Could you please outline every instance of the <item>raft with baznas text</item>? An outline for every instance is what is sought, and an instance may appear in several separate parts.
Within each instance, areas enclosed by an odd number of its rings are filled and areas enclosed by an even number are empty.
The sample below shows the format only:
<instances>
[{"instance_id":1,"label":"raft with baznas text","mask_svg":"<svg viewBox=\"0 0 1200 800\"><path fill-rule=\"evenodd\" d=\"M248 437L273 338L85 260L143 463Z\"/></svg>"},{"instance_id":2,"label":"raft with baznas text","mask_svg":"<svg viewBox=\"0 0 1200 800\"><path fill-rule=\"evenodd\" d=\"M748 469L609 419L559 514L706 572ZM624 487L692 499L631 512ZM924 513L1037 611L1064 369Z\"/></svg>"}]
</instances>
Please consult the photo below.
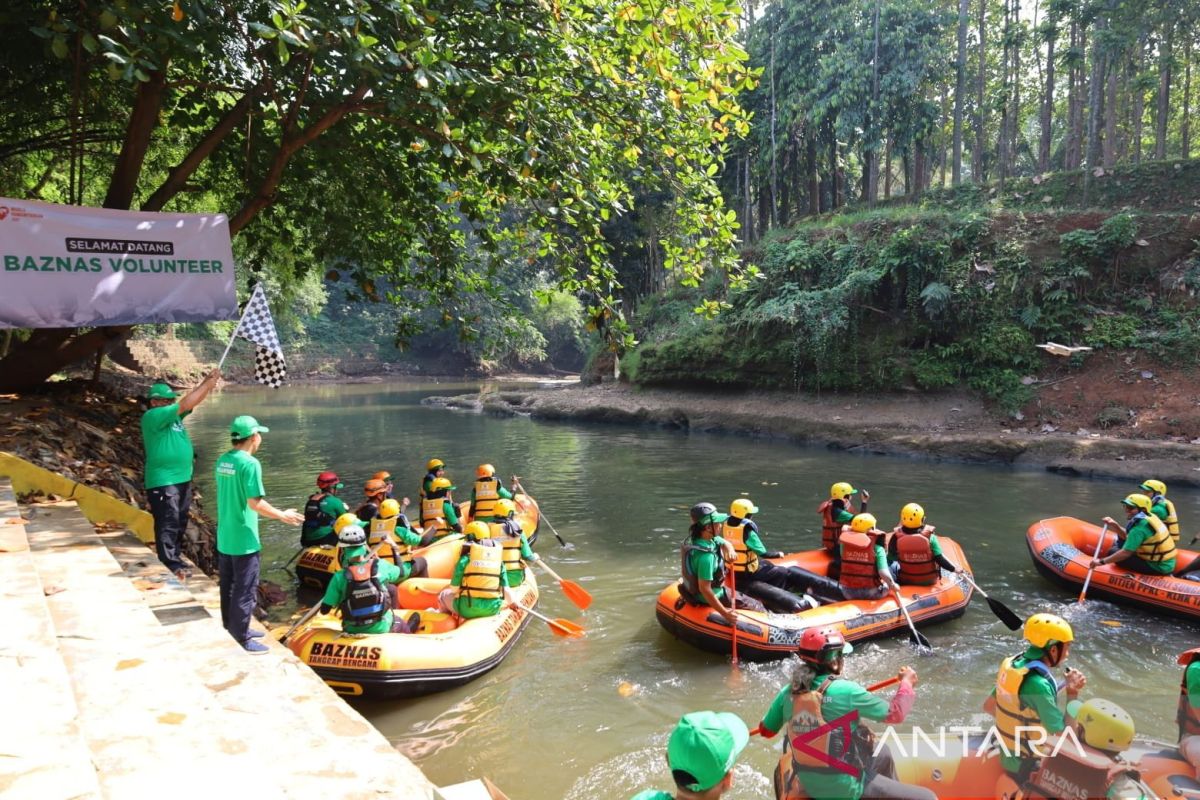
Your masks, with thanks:
<instances>
[{"instance_id":1,"label":"raft with baznas text","mask_svg":"<svg viewBox=\"0 0 1200 800\"><path fill-rule=\"evenodd\" d=\"M393 613L402 614L404 608L419 611L421 619L420 633L344 634L338 614L318 615L288 640L287 646L338 694L374 698L402 698L430 694L466 684L499 665L517 641L533 615L508 604L495 616L463 620L456 628L447 614L424 610L436 604L437 593L449 583L443 579L411 579L399 585L399 608ZM526 569L524 582L510 590L517 604L535 609L540 594L531 570ZM440 548L458 552L458 546Z\"/></svg>"},{"instance_id":2,"label":"raft with baznas text","mask_svg":"<svg viewBox=\"0 0 1200 800\"><path fill-rule=\"evenodd\" d=\"M893 595L876 600L848 600L831 603L794 614L784 614L738 610L738 657L754 661L781 659L794 655L803 631L814 626L836 628L851 642L885 636L907 630L907 623ZM701 649L720 654L730 654L732 649L732 628L728 621L709 606L690 604L681 596L678 580L661 591L656 604L656 616L662 627L678 638ZM945 621L962 616L973 594L970 584L961 576L943 572L933 586L900 586L900 595L915 624ZM781 566L797 566L826 576L831 558L824 549L791 554L770 561ZM938 537L945 557L966 570L971 569L962 550L951 538Z\"/></svg>"},{"instance_id":3,"label":"raft with baznas text","mask_svg":"<svg viewBox=\"0 0 1200 800\"><path fill-rule=\"evenodd\" d=\"M1200 583L1170 575L1145 575L1125 570L1117 564L1107 564L1093 569L1087 596L1138 607L1150 612L1195 620L1200 619ZM1027 545L1038 571L1047 578L1074 591L1082 588L1101 533L1101 527L1071 517L1057 517L1033 523L1027 531ZM1178 548L1176 573L1199 567L1196 561L1200 553ZM1113 531L1106 533L1105 551L1114 541Z\"/></svg>"},{"instance_id":4,"label":"raft with baznas text","mask_svg":"<svg viewBox=\"0 0 1200 800\"><path fill-rule=\"evenodd\" d=\"M338 549L336 545L319 545L305 548L296 562L296 575L303 586L323 591L332 577L341 568L336 558ZM517 507L516 518L532 546L535 542L540 521L540 511L536 500L530 496L519 494L513 499ZM452 548L446 549L433 548L423 554L428 563L428 577L450 579L457 559L457 550ZM469 521L470 501L463 501L459 506L460 517L464 525ZM389 558L385 552L382 557Z\"/></svg>"},{"instance_id":5,"label":"raft with baznas text","mask_svg":"<svg viewBox=\"0 0 1200 800\"><path fill-rule=\"evenodd\" d=\"M942 800L998 800L1014 797L1016 787L1001 766L998 754L986 746L981 736L972 736L969 740L948 739L941 753L931 754L928 742L906 736L903 743L908 746L905 754L895 754L896 778L904 783L923 787L932 791ZM1159 798L1178 798L1200 793L1200 782L1195 779L1193 769L1173 744L1137 737L1130 748L1122 754L1124 760L1135 765L1141 779ZM775 800L803 800L804 796L795 791L795 784L791 780L791 758L782 758L774 776ZM1099 787L1079 786L1084 797L1105 797ZM1086 771L1074 770L1072 776L1077 782ZM1060 797L1077 796L1063 792ZM790 781L793 788L784 792Z\"/></svg>"}]
</instances>

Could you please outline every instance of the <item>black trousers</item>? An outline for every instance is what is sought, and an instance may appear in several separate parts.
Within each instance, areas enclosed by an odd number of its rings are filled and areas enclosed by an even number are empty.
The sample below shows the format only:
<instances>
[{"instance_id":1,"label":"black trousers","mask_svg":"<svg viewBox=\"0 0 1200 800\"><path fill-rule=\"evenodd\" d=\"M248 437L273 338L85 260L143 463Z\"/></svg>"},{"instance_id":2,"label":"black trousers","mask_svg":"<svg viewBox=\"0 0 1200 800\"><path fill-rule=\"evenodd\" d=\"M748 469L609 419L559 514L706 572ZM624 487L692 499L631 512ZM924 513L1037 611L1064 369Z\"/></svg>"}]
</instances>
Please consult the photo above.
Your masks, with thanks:
<instances>
[{"instance_id":1,"label":"black trousers","mask_svg":"<svg viewBox=\"0 0 1200 800\"><path fill-rule=\"evenodd\" d=\"M182 559L182 538L186 530L192 496L192 482L186 482L147 489L149 509L154 521L156 552L161 563L173 572L186 567Z\"/></svg>"},{"instance_id":2,"label":"black trousers","mask_svg":"<svg viewBox=\"0 0 1200 800\"><path fill-rule=\"evenodd\" d=\"M250 640L248 634L251 619L257 603L260 563L260 553L234 556L218 553L219 580L221 613L223 626L238 643L243 645Z\"/></svg>"},{"instance_id":3,"label":"black trousers","mask_svg":"<svg viewBox=\"0 0 1200 800\"><path fill-rule=\"evenodd\" d=\"M823 601L830 602L844 599L838 583L800 567L782 567L760 559L758 570L752 573L736 573L737 588L744 593L761 601L768 610L778 613L794 613L807 607L797 595L810 594Z\"/></svg>"}]
</instances>

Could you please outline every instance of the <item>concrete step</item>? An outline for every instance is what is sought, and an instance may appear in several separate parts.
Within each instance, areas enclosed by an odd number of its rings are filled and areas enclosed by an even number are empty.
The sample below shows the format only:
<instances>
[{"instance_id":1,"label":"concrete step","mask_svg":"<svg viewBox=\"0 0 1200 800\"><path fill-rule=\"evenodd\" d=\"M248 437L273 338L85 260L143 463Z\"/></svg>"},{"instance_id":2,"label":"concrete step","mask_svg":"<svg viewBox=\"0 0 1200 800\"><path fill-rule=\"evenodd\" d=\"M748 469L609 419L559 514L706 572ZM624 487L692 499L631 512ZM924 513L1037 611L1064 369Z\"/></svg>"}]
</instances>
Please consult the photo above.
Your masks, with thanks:
<instances>
[{"instance_id":1,"label":"concrete step","mask_svg":"<svg viewBox=\"0 0 1200 800\"><path fill-rule=\"evenodd\" d=\"M68 672L57 644L53 623L47 610L43 586L34 567L11 482L0 477L0 609L4 610L5 631L0 640L0 705L4 710L5 723L0 726L0 793L6 800L58 798L99 798L101 794L98 779L79 727L79 713Z\"/></svg>"},{"instance_id":2,"label":"concrete step","mask_svg":"<svg viewBox=\"0 0 1200 800\"><path fill-rule=\"evenodd\" d=\"M267 655L251 656L244 652L176 579L155 572L166 572L147 548L136 554L130 543L113 536L118 561L72 503L40 507L29 531L37 572L67 589L47 599L82 713L83 735L92 751L104 794L111 797L147 797L157 792L209 798L220 791L242 796L259 791L270 797L430 797L433 788L418 770L287 650L275 644Z\"/></svg>"}]
</instances>

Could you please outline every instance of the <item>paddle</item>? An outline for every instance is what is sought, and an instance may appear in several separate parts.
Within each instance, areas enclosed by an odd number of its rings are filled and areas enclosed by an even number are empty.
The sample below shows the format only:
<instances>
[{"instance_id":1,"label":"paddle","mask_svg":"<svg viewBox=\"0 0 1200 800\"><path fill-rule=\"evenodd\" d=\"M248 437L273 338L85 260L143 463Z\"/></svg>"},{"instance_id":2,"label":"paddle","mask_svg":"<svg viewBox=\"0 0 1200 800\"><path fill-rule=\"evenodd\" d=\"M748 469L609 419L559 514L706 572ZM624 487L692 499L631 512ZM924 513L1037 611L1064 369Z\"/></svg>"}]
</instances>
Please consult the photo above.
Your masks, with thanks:
<instances>
[{"instance_id":1,"label":"paddle","mask_svg":"<svg viewBox=\"0 0 1200 800\"><path fill-rule=\"evenodd\" d=\"M866 687L867 691L872 693L896 684L900 682L900 676L894 676ZM751 736L758 735L765 735L770 732L763 730L761 724L748 732ZM772 736L775 734L769 734Z\"/></svg>"},{"instance_id":2,"label":"paddle","mask_svg":"<svg viewBox=\"0 0 1200 800\"><path fill-rule=\"evenodd\" d=\"M506 589L505 594L512 606L523 610L547 623L553 633L563 638L583 638L586 634L586 630L581 626L568 620L560 618L550 618L531 608L518 603Z\"/></svg>"},{"instance_id":3,"label":"paddle","mask_svg":"<svg viewBox=\"0 0 1200 800\"><path fill-rule=\"evenodd\" d=\"M907 623L910 630L910 640L922 648L926 648L931 654L933 649L928 639L916 629L915 625L907 609L899 592L899 586L895 583L891 583L892 589L899 607Z\"/></svg>"},{"instance_id":4,"label":"paddle","mask_svg":"<svg viewBox=\"0 0 1200 800\"><path fill-rule=\"evenodd\" d=\"M726 581L729 594L730 609L736 614L736 589L733 568L727 568L726 577ZM739 668L738 649L738 626L736 618L731 627L732 631L731 637L732 645L732 664L735 670Z\"/></svg>"},{"instance_id":5,"label":"paddle","mask_svg":"<svg viewBox=\"0 0 1200 800\"><path fill-rule=\"evenodd\" d=\"M1082 589L1077 601L1078 604L1082 604L1085 600L1087 590L1093 573L1094 568L1090 562ZM1092 561L1095 561L1099 556L1099 552L1101 551L1108 527L1108 523L1105 522L1102 529L1093 557Z\"/></svg>"},{"instance_id":6,"label":"paddle","mask_svg":"<svg viewBox=\"0 0 1200 800\"><path fill-rule=\"evenodd\" d=\"M580 610L586 610L592 603L593 597L577 583L562 578L539 557L533 563L540 565L547 573L557 581L565 596Z\"/></svg>"},{"instance_id":7,"label":"paddle","mask_svg":"<svg viewBox=\"0 0 1200 800\"><path fill-rule=\"evenodd\" d=\"M959 568L959 573L987 602L990 609L995 616L1013 632L1024 626L1022 620L1010 609L999 601L989 597L985 591L981 589L969 574Z\"/></svg>"},{"instance_id":8,"label":"paddle","mask_svg":"<svg viewBox=\"0 0 1200 800\"><path fill-rule=\"evenodd\" d=\"M545 521L562 547L568 547L567 542L561 536L539 507L538 511L540 520ZM521 484L518 476L514 475L512 478L515 485L523 494L529 496L529 494Z\"/></svg>"}]
</instances>

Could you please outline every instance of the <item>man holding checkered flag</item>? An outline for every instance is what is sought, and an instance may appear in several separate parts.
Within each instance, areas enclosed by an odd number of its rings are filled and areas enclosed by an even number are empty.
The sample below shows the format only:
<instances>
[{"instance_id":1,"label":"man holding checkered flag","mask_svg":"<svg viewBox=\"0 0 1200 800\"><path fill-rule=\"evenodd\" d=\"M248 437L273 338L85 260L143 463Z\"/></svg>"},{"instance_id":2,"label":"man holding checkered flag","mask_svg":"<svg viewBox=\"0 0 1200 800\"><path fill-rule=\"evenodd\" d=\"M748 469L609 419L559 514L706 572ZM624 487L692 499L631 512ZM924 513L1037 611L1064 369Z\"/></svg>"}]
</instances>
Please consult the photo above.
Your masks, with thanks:
<instances>
[{"instance_id":1,"label":"man holding checkered flag","mask_svg":"<svg viewBox=\"0 0 1200 800\"><path fill-rule=\"evenodd\" d=\"M278 337L269 309L262 283L257 283L232 338L221 359L222 365L236 337L243 338L256 344L255 365L255 381L276 388L282 386L286 373L286 364Z\"/></svg>"}]
</instances>

